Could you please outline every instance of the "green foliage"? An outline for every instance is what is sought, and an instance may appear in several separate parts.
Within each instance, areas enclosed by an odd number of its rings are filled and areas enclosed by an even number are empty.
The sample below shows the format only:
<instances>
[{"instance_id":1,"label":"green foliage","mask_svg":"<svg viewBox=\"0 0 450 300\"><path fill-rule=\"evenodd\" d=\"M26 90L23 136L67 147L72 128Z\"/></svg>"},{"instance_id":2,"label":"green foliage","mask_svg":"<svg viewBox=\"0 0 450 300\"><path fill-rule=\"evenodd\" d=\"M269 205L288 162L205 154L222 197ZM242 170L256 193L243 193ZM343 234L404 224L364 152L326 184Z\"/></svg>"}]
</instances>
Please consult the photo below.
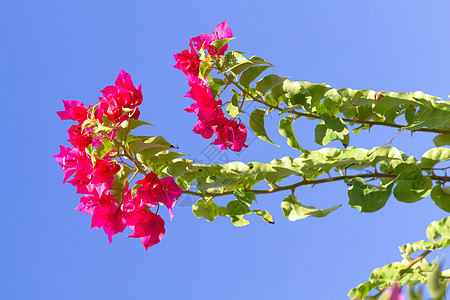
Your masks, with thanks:
<instances>
[{"instance_id":1,"label":"green foliage","mask_svg":"<svg viewBox=\"0 0 450 300\"><path fill-rule=\"evenodd\" d=\"M341 205L334 206L328 209L317 209L311 206L305 206L298 202L297 197L290 195L284 199L281 203L281 207L285 216L290 220L293 221L306 218L310 216L317 217L325 217L331 212L339 208Z\"/></svg>"},{"instance_id":2,"label":"green foliage","mask_svg":"<svg viewBox=\"0 0 450 300\"><path fill-rule=\"evenodd\" d=\"M446 286L450 279L450 270L445 271L441 271L441 265L435 260L431 263L424 259L430 253L435 250L444 248L450 246L450 216L440 221L431 222L426 231L429 241L420 241L403 245L399 249L404 259L400 262L391 263L381 268L375 269L370 276L368 281L352 289L349 293L350 299L363 299L374 290L378 289L380 294L387 288L394 285L395 281L402 285L408 285L412 291L409 292L411 299L422 299L422 289L416 290L411 288L420 283L427 283L430 293L434 299L445 299ZM422 252L417 258L411 258L411 255L417 252Z\"/></svg>"},{"instance_id":3,"label":"green foliage","mask_svg":"<svg viewBox=\"0 0 450 300\"><path fill-rule=\"evenodd\" d=\"M266 110L262 109L255 109L251 114L249 124L251 128L254 132L256 136L262 140L263 140L277 146L276 144L271 141L266 132L264 125L264 117L266 114Z\"/></svg>"}]
</instances>

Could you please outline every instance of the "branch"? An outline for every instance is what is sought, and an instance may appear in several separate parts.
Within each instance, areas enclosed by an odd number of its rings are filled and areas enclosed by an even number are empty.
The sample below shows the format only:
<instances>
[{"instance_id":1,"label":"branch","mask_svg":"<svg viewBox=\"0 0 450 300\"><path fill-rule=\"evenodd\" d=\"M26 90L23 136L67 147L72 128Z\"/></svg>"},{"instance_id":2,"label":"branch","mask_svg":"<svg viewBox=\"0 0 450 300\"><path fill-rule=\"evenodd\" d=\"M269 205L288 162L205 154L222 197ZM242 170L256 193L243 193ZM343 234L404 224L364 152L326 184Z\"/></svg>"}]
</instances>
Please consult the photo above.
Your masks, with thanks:
<instances>
[{"instance_id":1,"label":"branch","mask_svg":"<svg viewBox=\"0 0 450 300\"><path fill-rule=\"evenodd\" d=\"M402 276L415 264L423 259L434 250L426 250L426 251L421 254L421 255L414 259L410 261L406 267L399 272L399 275Z\"/></svg>"},{"instance_id":2,"label":"branch","mask_svg":"<svg viewBox=\"0 0 450 300\"><path fill-rule=\"evenodd\" d=\"M244 191L251 192L255 194L268 194L288 190L292 190L298 187L306 185L314 185L324 183L339 181L347 179L358 178L395 178L398 176L396 174L370 173L371 174L366 174L346 175L315 180L303 180L294 184L275 188L266 190L260 190L244 189ZM203 193L191 191L185 191L184 193L191 195L202 197L206 196L213 197L221 196L230 195L234 193L233 191L228 191L220 193L213 193L205 192ZM423 177L428 177L433 180L450 181L450 177L446 176L429 175Z\"/></svg>"},{"instance_id":3,"label":"branch","mask_svg":"<svg viewBox=\"0 0 450 300\"><path fill-rule=\"evenodd\" d=\"M282 111L282 108L268 104L262 100L255 97L245 90L236 82L228 76L228 74L220 69L220 67L215 63L220 73L222 73L229 82L236 86L239 90L245 94L254 101L264 105L274 110ZM408 125L402 125L384 122L360 120L356 119L340 118L345 122L350 123L365 124L370 126L379 125L389 127L404 129ZM416 131L437 133L442 134L450 134L450 130L423 128L411 130L412 132ZM307 113L302 113L294 110L289 112L300 117L318 119L322 120L320 116L315 114Z\"/></svg>"}]
</instances>

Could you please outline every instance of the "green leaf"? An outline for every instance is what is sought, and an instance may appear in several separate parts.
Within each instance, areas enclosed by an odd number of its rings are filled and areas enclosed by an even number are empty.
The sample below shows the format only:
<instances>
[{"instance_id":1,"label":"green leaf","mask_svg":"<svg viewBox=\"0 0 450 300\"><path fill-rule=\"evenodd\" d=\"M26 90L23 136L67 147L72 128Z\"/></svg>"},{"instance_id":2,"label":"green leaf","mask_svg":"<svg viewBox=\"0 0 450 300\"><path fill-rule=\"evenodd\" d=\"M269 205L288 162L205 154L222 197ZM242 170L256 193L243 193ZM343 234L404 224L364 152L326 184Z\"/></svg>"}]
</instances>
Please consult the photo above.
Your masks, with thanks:
<instances>
[{"instance_id":1,"label":"green leaf","mask_svg":"<svg viewBox=\"0 0 450 300\"><path fill-rule=\"evenodd\" d=\"M216 51L220 51L224 45L228 43L230 41L236 38L226 38L224 39L216 40L211 43L212 47L213 46L218 50Z\"/></svg>"},{"instance_id":2,"label":"green leaf","mask_svg":"<svg viewBox=\"0 0 450 300\"><path fill-rule=\"evenodd\" d=\"M433 188L431 192L431 197L437 206L447 212L450 212L450 194L443 190L442 186L443 185L439 184L434 187Z\"/></svg>"},{"instance_id":3,"label":"green leaf","mask_svg":"<svg viewBox=\"0 0 450 300\"><path fill-rule=\"evenodd\" d=\"M271 66L266 66L262 65L264 66L253 66L244 71L241 76L239 80L239 82L242 86L247 87L265 70Z\"/></svg>"},{"instance_id":4,"label":"green leaf","mask_svg":"<svg viewBox=\"0 0 450 300\"><path fill-rule=\"evenodd\" d=\"M262 219L270 224L274 224L276 222L274 222L272 217L269 212L265 211L262 211L258 209L256 210L251 211L256 214L262 218Z\"/></svg>"},{"instance_id":5,"label":"green leaf","mask_svg":"<svg viewBox=\"0 0 450 300\"><path fill-rule=\"evenodd\" d=\"M428 227L426 231L426 235L429 240L434 240L440 237L450 238L450 217L447 217L441 220L432 222Z\"/></svg>"},{"instance_id":6,"label":"green leaf","mask_svg":"<svg viewBox=\"0 0 450 300\"><path fill-rule=\"evenodd\" d=\"M270 66L274 66L272 64L261 58L260 57L252 56L251 58L250 56L250 60L254 65L265 64L266 64Z\"/></svg>"},{"instance_id":7,"label":"green leaf","mask_svg":"<svg viewBox=\"0 0 450 300\"><path fill-rule=\"evenodd\" d=\"M222 215L226 215L226 211L224 207L220 207L215 204L212 199L204 200L206 199L199 199L192 207L194 215L198 218L204 218L209 221L213 221L217 216Z\"/></svg>"},{"instance_id":8,"label":"green leaf","mask_svg":"<svg viewBox=\"0 0 450 300\"><path fill-rule=\"evenodd\" d=\"M127 180L129 175L135 172L132 169L125 165L120 165L120 170L114 175L114 179L113 184L111 188L111 195L118 201L119 205L122 203L123 199L124 189L125 183Z\"/></svg>"},{"instance_id":9,"label":"green leaf","mask_svg":"<svg viewBox=\"0 0 450 300\"><path fill-rule=\"evenodd\" d=\"M292 125L294 118L292 117L285 117L280 120L279 125L279 132L282 136L287 137L287 144L291 147L299 150L304 153L306 153L309 151L304 150L300 145L297 140L294 133Z\"/></svg>"},{"instance_id":10,"label":"green leaf","mask_svg":"<svg viewBox=\"0 0 450 300\"><path fill-rule=\"evenodd\" d=\"M103 141L102 142L101 145L98 146L94 148L92 152L93 156L97 157L102 158L112 150L113 150L114 146L109 139L105 138L101 140Z\"/></svg>"},{"instance_id":11,"label":"green leaf","mask_svg":"<svg viewBox=\"0 0 450 300\"><path fill-rule=\"evenodd\" d=\"M260 80L256 83L256 91L262 96L263 96L271 89L281 84L285 81L287 77L280 77L277 75L271 74L266 76Z\"/></svg>"},{"instance_id":12,"label":"green leaf","mask_svg":"<svg viewBox=\"0 0 450 300\"><path fill-rule=\"evenodd\" d=\"M133 119L128 119L122 122L121 122L119 126L119 130L117 132L117 139L121 141L123 141L127 132L127 127L128 129L128 134L132 132L132 130L144 125L154 126L154 125L144 121Z\"/></svg>"},{"instance_id":13,"label":"green leaf","mask_svg":"<svg viewBox=\"0 0 450 300\"><path fill-rule=\"evenodd\" d=\"M227 215L231 217L231 222L236 226L244 226L250 223L245 219L244 220L244 215L249 214L252 212L249 208L253 201L256 201L255 195L251 192L246 192L241 189L237 189L234 193L237 199L229 202L226 207Z\"/></svg>"},{"instance_id":14,"label":"green leaf","mask_svg":"<svg viewBox=\"0 0 450 300\"><path fill-rule=\"evenodd\" d=\"M347 127L344 121L340 118L333 118L327 114L325 114L320 116L324 121L317 125L315 129L315 142L321 145L327 145L331 141L336 140L340 140L345 147L347 147L349 143L349 132Z\"/></svg>"},{"instance_id":15,"label":"green leaf","mask_svg":"<svg viewBox=\"0 0 450 300\"><path fill-rule=\"evenodd\" d=\"M440 262L433 270L431 273L430 277L428 278L427 283L432 299L445 299L446 287L447 289L446 281L442 282L439 282L440 277L441 273L442 264Z\"/></svg>"},{"instance_id":16,"label":"green leaf","mask_svg":"<svg viewBox=\"0 0 450 300\"><path fill-rule=\"evenodd\" d=\"M339 208L341 205L334 206L328 209L317 209L311 206L305 206L298 202L297 198L292 195L288 195L281 203L281 207L285 216L291 221L295 221L297 220L306 218L310 216L317 217L325 217L331 212Z\"/></svg>"},{"instance_id":17,"label":"green leaf","mask_svg":"<svg viewBox=\"0 0 450 300\"><path fill-rule=\"evenodd\" d=\"M308 92L311 96L312 97L312 101L315 102L319 100L324 98L325 94L332 88L329 85L325 84L314 84L308 83L308 85L306 88Z\"/></svg>"},{"instance_id":18,"label":"green leaf","mask_svg":"<svg viewBox=\"0 0 450 300\"><path fill-rule=\"evenodd\" d=\"M413 122L406 127L406 129L414 130L419 129L424 127L433 128L441 128L450 124L450 110L446 110L446 111L438 109L429 109L422 112L423 113L418 112Z\"/></svg>"},{"instance_id":19,"label":"green leaf","mask_svg":"<svg viewBox=\"0 0 450 300\"><path fill-rule=\"evenodd\" d=\"M417 242L411 243L406 244L400 247L399 248L400 252L405 254L405 257L409 257L409 255L415 252L423 250L430 250L434 249L434 243L430 241L426 241L422 240Z\"/></svg>"},{"instance_id":20,"label":"green leaf","mask_svg":"<svg viewBox=\"0 0 450 300\"><path fill-rule=\"evenodd\" d=\"M443 146L446 145L450 145L450 134L440 134L434 138L433 141L437 147Z\"/></svg>"},{"instance_id":21,"label":"green leaf","mask_svg":"<svg viewBox=\"0 0 450 300\"><path fill-rule=\"evenodd\" d=\"M267 110L261 109L256 109L251 113L249 123L251 128L257 137L264 141L265 141L279 147L279 146L272 142L268 136L265 129L264 122L264 118L266 111Z\"/></svg>"},{"instance_id":22,"label":"green leaf","mask_svg":"<svg viewBox=\"0 0 450 300\"><path fill-rule=\"evenodd\" d=\"M411 164L405 163L401 163L394 169L394 173L398 175L398 184L394 189L393 193L396 199L402 202L411 203L418 201L422 199L428 195L431 191L432 187L432 181L429 177L425 177L422 175L422 171L418 166Z\"/></svg>"},{"instance_id":23,"label":"green leaf","mask_svg":"<svg viewBox=\"0 0 450 300\"><path fill-rule=\"evenodd\" d=\"M356 177L349 181L348 184L351 185L349 189L347 194L349 199L349 205L354 208L356 208L361 212L374 212L382 208L390 197L393 183L386 188L382 186L376 186L367 184L362 178Z\"/></svg>"},{"instance_id":24,"label":"green leaf","mask_svg":"<svg viewBox=\"0 0 450 300\"><path fill-rule=\"evenodd\" d=\"M235 91L234 92L231 102L227 107L226 109L228 114L233 117L237 117L238 116L240 112L238 99L240 95Z\"/></svg>"},{"instance_id":25,"label":"green leaf","mask_svg":"<svg viewBox=\"0 0 450 300\"><path fill-rule=\"evenodd\" d=\"M421 162L421 167L424 168L433 168L435 164L448 160L450 160L450 149L448 148L432 148L423 154Z\"/></svg>"},{"instance_id":26,"label":"green leaf","mask_svg":"<svg viewBox=\"0 0 450 300\"><path fill-rule=\"evenodd\" d=\"M352 299L364 299L373 289L377 288L380 284L379 282L375 282L367 281L354 288L349 291L348 296Z\"/></svg>"},{"instance_id":27,"label":"green leaf","mask_svg":"<svg viewBox=\"0 0 450 300\"><path fill-rule=\"evenodd\" d=\"M232 69L245 64L248 65L252 65L252 62L250 61L238 52L236 51L231 51L227 53L226 53L224 57L223 56L224 59L221 66L222 71L225 72L232 70Z\"/></svg>"}]
</instances>

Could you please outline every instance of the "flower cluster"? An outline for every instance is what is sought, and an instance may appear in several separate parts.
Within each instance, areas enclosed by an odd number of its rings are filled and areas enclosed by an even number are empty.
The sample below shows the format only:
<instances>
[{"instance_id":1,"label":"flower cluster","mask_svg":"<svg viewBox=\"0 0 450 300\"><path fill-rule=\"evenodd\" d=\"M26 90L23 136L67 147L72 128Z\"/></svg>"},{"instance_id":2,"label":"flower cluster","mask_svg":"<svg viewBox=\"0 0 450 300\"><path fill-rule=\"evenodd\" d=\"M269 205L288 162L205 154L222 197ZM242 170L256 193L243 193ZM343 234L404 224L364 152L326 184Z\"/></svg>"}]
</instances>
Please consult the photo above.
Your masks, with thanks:
<instances>
[{"instance_id":1,"label":"flower cluster","mask_svg":"<svg viewBox=\"0 0 450 300\"><path fill-rule=\"evenodd\" d=\"M222 110L222 103L220 99L216 100L212 94L211 89L208 85L208 78L200 76L199 69L202 63L200 56L199 51L203 50L208 52L209 56L204 60L208 61L217 60L226 52L228 46L226 43L219 50L214 46L212 42L224 39L232 38L232 32L228 25L227 20L216 26L215 31L210 34L205 34L192 38L189 44L191 50L185 50L174 55L176 62L174 67L182 71L187 77L190 89L185 96L194 100L194 103L184 110L190 113L197 113L198 120L193 131L206 139L211 138L215 133L216 137L212 144L219 145L221 150L228 149L235 151L241 151L243 147L248 147L244 144L247 138L247 130L245 126L235 120L226 118Z\"/></svg>"},{"instance_id":2,"label":"flower cluster","mask_svg":"<svg viewBox=\"0 0 450 300\"><path fill-rule=\"evenodd\" d=\"M113 235L124 231L127 226L135 231L128 237L140 238L146 249L160 242L165 232L164 221L158 214L151 211L150 207L159 207L163 203L168 209L172 220L174 203L183 192L171 177L160 178L150 170L142 179L137 181L134 189L130 188L128 178L120 172L123 167L117 160L120 154L120 147L111 150L103 157L97 157L93 154L96 147L100 146L105 139L111 144L120 145L114 138L121 122L139 118L139 106L142 102L141 86L135 87L129 74L121 70L114 86L109 86L102 90L103 97L99 97L100 103L88 108L80 102L71 100L67 101L63 100L65 110L57 113L61 120L72 120L79 123L70 127L68 131L69 141L74 149L60 146L60 153L54 156L63 170L64 178L63 183L67 182L76 187L78 194L83 194L76 209L92 216L91 225L93 229L103 228L111 244ZM94 130L100 126L109 130L104 131ZM131 181L140 170L136 167L136 172Z\"/></svg>"}]
</instances>

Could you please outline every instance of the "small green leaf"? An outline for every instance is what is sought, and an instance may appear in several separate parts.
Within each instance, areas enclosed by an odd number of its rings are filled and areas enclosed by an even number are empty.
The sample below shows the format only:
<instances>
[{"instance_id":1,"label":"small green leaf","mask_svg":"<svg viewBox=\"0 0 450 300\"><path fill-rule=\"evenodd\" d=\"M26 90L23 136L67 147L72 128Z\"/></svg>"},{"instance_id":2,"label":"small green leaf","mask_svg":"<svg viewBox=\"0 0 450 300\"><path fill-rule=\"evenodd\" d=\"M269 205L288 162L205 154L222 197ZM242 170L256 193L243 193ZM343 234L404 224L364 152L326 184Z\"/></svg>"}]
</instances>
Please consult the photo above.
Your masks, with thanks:
<instances>
[{"instance_id":1,"label":"small green leaf","mask_svg":"<svg viewBox=\"0 0 450 300\"><path fill-rule=\"evenodd\" d=\"M393 193L396 199L402 202L411 203L418 201L422 199L428 195L431 191L432 187L432 180L428 177L424 177L422 174L422 170L417 166L412 164L404 163L400 163L394 170L395 174L399 175L398 180L398 184L394 189Z\"/></svg>"},{"instance_id":2,"label":"small green leaf","mask_svg":"<svg viewBox=\"0 0 450 300\"><path fill-rule=\"evenodd\" d=\"M432 189L431 193L431 197L437 206L447 212L450 212L450 194L444 191L440 183Z\"/></svg>"},{"instance_id":3,"label":"small green leaf","mask_svg":"<svg viewBox=\"0 0 450 300\"><path fill-rule=\"evenodd\" d=\"M218 50L216 51L220 51L224 45L228 43L230 41L236 38L226 38L224 39L216 40L211 43L212 47L213 46Z\"/></svg>"},{"instance_id":4,"label":"small green leaf","mask_svg":"<svg viewBox=\"0 0 450 300\"><path fill-rule=\"evenodd\" d=\"M265 64L266 64L270 66L274 66L272 64L261 58L260 57L252 56L251 58L250 56L250 60L254 65Z\"/></svg>"},{"instance_id":5,"label":"small green leaf","mask_svg":"<svg viewBox=\"0 0 450 300\"><path fill-rule=\"evenodd\" d=\"M240 112L238 99L240 95L236 92L235 92L232 97L231 103L228 105L226 109L228 114L233 117L237 117L238 116Z\"/></svg>"},{"instance_id":6,"label":"small green leaf","mask_svg":"<svg viewBox=\"0 0 450 300\"><path fill-rule=\"evenodd\" d=\"M102 142L101 145L98 146L94 148L92 152L93 156L97 157L102 158L112 150L113 150L114 146L109 139L105 138L101 140L103 141Z\"/></svg>"},{"instance_id":7,"label":"small green leaf","mask_svg":"<svg viewBox=\"0 0 450 300\"><path fill-rule=\"evenodd\" d=\"M450 150L449 148L445 148L441 147L443 148L434 148L429 150L423 154L421 162L421 167L424 168L433 168L435 164L448 160L450 160Z\"/></svg>"},{"instance_id":8,"label":"small green leaf","mask_svg":"<svg viewBox=\"0 0 450 300\"><path fill-rule=\"evenodd\" d=\"M262 218L265 221L271 224L272 224L276 223L274 222L272 217L269 212L265 211L262 211L258 209L256 210L251 211L256 214Z\"/></svg>"},{"instance_id":9,"label":"small green leaf","mask_svg":"<svg viewBox=\"0 0 450 300\"><path fill-rule=\"evenodd\" d=\"M256 88L257 92L259 92L261 96L263 96L271 89L281 84L285 81L287 77L280 77L277 75L272 74L266 76L260 80L256 83Z\"/></svg>"},{"instance_id":10,"label":"small green leaf","mask_svg":"<svg viewBox=\"0 0 450 300\"><path fill-rule=\"evenodd\" d=\"M440 147L446 145L450 145L450 134L440 134L434 138L433 141L437 147Z\"/></svg>"},{"instance_id":11,"label":"small green leaf","mask_svg":"<svg viewBox=\"0 0 450 300\"><path fill-rule=\"evenodd\" d=\"M247 64L252 65L252 62L250 61L238 52L236 51L231 51L225 54L221 68L224 73L244 64Z\"/></svg>"},{"instance_id":12,"label":"small green leaf","mask_svg":"<svg viewBox=\"0 0 450 300\"><path fill-rule=\"evenodd\" d=\"M250 85L250 83L254 81L263 71L270 67L271 66L266 66L262 65L264 66L253 66L244 71L241 76L239 80L239 82L242 86L246 87Z\"/></svg>"},{"instance_id":13,"label":"small green leaf","mask_svg":"<svg viewBox=\"0 0 450 300\"><path fill-rule=\"evenodd\" d=\"M428 227L426 231L426 235L429 240L434 240L442 236L446 238L450 238L450 217L447 217L441 220L432 222Z\"/></svg>"},{"instance_id":14,"label":"small green leaf","mask_svg":"<svg viewBox=\"0 0 450 300\"><path fill-rule=\"evenodd\" d=\"M255 109L251 114L249 123L251 128L257 137L264 141L265 141L279 147L279 146L272 142L268 136L265 129L264 122L264 118L266 111L267 110L261 109Z\"/></svg>"},{"instance_id":15,"label":"small green leaf","mask_svg":"<svg viewBox=\"0 0 450 300\"><path fill-rule=\"evenodd\" d=\"M337 140L341 141L345 148L349 143L349 132L347 127L344 121L340 118L333 118L327 114L325 114L320 116L324 121L317 125L315 129L315 142L321 145L327 145L330 141Z\"/></svg>"},{"instance_id":16,"label":"small green leaf","mask_svg":"<svg viewBox=\"0 0 450 300\"><path fill-rule=\"evenodd\" d=\"M309 151L304 150L300 145L297 140L295 134L293 130L292 124L295 118L291 117L285 117L280 120L279 125L279 132L282 136L287 137L287 144L291 147L299 150L304 153L306 153Z\"/></svg>"},{"instance_id":17,"label":"small green leaf","mask_svg":"<svg viewBox=\"0 0 450 300\"><path fill-rule=\"evenodd\" d=\"M298 201L296 197L292 195L288 195L281 203L281 207L285 216L291 221L295 221L297 220L306 218L310 216L317 217L325 217L331 212L339 208L341 205L334 206L328 209L317 209L311 206L304 206L300 203Z\"/></svg>"},{"instance_id":18,"label":"small green leaf","mask_svg":"<svg viewBox=\"0 0 450 300\"><path fill-rule=\"evenodd\" d=\"M393 183L392 183L386 188L382 186L376 186L367 184L362 178L356 177L349 181L348 184L351 185L349 189L347 194L349 199L349 205L354 208L356 208L361 212L374 212L382 208L390 197Z\"/></svg>"},{"instance_id":19,"label":"small green leaf","mask_svg":"<svg viewBox=\"0 0 450 300\"><path fill-rule=\"evenodd\" d=\"M199 199L192 207L194 215L198 218L204 218L209 221L213 221L217 216L226 214L225 208L217 206L213 201L212 199L207 200L203 199Z\"/></svg>"}]
</instances>

